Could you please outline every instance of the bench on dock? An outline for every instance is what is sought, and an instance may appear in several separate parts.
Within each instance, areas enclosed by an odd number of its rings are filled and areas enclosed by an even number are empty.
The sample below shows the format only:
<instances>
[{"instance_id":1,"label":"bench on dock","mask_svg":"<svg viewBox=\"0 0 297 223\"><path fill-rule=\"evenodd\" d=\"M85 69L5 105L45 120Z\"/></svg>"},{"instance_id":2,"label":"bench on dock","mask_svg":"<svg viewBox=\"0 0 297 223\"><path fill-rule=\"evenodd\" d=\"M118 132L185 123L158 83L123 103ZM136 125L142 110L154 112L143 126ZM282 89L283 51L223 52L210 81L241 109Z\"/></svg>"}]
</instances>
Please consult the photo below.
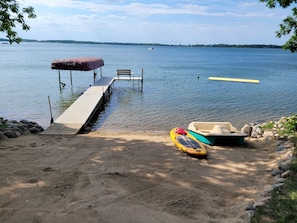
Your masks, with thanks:
<instances>
[{"instance_id":1,"label":"bench on dock","mask_svg":"<svg viewBox=\"0 0 297 223\"><path fill-rule=\"evenodd\" d=\"M117 74L118 80L120 76L129 76L130 80L131 79L132 73L130 69L117 69Z\"/></svg>"}]
</instances>

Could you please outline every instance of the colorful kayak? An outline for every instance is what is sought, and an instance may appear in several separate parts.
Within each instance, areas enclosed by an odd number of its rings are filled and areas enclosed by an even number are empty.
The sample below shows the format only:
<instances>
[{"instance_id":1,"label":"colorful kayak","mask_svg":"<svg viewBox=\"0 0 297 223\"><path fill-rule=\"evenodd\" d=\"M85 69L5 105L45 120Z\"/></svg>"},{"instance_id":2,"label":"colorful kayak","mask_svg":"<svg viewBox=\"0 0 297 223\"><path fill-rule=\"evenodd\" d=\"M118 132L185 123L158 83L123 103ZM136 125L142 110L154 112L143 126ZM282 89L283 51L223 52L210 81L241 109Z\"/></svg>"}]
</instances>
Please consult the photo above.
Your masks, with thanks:
<instances>
[{"instance_id":1,"label":"colorful kayak","mask_svg":"<svg viewBox=\"0 0 297 223\"><path fill-rule=\"evenodd\" d=\"M196 139L186 131L184 129L176 127L177 128L173 128L170 132L170 136L173 141L178 148L182 151L192 156L207 156L207 151L204 145Z\"/></svg>"}]
</instances>

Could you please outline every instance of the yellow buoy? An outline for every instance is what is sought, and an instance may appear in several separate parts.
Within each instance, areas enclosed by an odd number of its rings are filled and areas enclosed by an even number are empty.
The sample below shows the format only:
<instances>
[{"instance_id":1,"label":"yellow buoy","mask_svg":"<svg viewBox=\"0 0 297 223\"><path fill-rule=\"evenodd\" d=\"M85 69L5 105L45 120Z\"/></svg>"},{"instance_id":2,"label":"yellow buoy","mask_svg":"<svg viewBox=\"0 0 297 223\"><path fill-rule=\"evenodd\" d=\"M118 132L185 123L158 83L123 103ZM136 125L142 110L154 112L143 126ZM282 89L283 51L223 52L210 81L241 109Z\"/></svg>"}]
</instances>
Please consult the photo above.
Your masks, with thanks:
<instances>
[{"instance_id":1,"label":"yellow buoy","mask_svg":"<svg viewBox=\"0 0 297 223\"><path fill-rule=\"evenodd\" d=\"M252 83L259 84L260 81L259 80L251 79L246 79L236 78L232 78L216 77L210 77L207 79L211 80L224 81L239 82Z\"/></svg>"}]
</instances>

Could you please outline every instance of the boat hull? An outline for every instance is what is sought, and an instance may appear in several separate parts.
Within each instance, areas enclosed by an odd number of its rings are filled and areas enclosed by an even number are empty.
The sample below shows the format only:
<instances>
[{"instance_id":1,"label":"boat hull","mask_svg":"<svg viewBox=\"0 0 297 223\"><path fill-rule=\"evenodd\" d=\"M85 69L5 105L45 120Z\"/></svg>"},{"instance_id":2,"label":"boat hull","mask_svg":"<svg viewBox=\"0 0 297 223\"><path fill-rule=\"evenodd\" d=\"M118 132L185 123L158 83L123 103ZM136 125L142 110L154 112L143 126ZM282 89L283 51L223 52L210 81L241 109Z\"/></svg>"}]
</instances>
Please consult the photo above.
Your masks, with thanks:
<instances>
[{"instance_id":1,"label":"boat hull","mask_svg":"<svg viewBox=\"0 0 297 223\"><path fill-rule=\"evenodd\" d=\"M196 132L189 130L188 133L198 140L208 145L228 144L236 144L240 145L244 143L244 137L240 136L235 137L227 136L205 136L201 135Z\"/></svg>"},{"instance_id":2,"label":"boat hull","mask_svg":"<svg viewBox=\"0 0 297 223\"><path fill-rule=\"evenodd\" d=\"M247 135L246 134L241 132L234 127L230 122L191 122L188 127L188 133L198 140L204 143L209 145L222 144L242 144L244 143L244 139Z\"/></svg>"}]
</instances>

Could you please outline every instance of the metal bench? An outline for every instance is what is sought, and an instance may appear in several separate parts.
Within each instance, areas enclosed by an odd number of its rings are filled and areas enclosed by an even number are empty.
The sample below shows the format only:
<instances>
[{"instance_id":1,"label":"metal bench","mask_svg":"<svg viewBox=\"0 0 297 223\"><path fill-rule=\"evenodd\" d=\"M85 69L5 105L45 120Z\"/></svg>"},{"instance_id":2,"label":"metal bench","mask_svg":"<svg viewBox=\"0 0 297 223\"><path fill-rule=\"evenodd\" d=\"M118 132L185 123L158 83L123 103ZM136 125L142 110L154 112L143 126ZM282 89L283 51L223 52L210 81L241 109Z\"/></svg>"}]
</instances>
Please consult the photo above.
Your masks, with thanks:
<instances>
[{"instance_id":1,"label":"metal bench","mask_svg":"<svg viewBox=\"0 0 297 223\"><path fill-rule=\"evenodd\" d=\"M121 76L129 76L130 80L131 79L132 73L130 69L117 69L117 74L118 78Z\"/></svg>"}]
</instances>

